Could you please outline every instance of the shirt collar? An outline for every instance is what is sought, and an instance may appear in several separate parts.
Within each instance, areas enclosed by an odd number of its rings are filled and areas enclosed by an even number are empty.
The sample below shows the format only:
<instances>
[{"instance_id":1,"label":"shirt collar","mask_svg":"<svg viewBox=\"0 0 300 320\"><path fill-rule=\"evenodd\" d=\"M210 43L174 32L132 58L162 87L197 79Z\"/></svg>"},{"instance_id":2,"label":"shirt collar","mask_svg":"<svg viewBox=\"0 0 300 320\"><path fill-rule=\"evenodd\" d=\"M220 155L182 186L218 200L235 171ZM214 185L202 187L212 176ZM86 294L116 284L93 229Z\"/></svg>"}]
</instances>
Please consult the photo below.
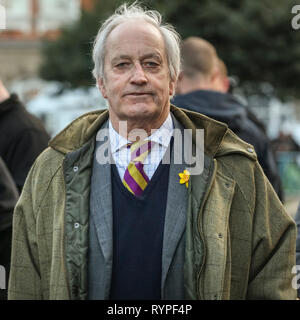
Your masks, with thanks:
<instances>
[{"instance_id":1,"label":"shirt collar","mask_svg":"<svg viewBox=\"0 0 300 320\"><path fill-rule=\"evenodd\" d=\"M154 133L146 138L146 140L150 140L159 144L167 148L170 142L170 140L173 134L174 127L172 119L170 113L169 113L167 118L161 126L161 127L154 131ZM109 135L111 151L112 154L118 151L126 146L131 141L129 141L118 133L113 127L111 122L109 119Z\"/></svg>"}]
</instances>

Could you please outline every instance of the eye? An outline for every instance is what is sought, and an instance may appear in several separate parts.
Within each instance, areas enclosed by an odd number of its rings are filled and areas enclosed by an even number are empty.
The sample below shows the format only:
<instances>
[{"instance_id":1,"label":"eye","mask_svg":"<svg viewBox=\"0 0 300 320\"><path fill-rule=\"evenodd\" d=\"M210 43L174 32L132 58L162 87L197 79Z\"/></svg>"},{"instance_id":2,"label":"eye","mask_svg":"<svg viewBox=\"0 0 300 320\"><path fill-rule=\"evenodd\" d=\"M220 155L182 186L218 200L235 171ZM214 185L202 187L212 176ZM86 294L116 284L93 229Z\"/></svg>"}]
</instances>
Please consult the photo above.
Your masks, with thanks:
<instances>
[{"instance_id":1,"label":"eye","mask_svg":"<svg viewBox=\"0 0 300 320\"><path fill-rule=\"evenodd\" d=\"M115 68L122 69L126 68L130 65L129 64L128 62L121 62L117 64L116 63Z\"/></svg>"},{"instance_id":2,"label":"eye","mask_svg":"<svg viewBox=\"0 0 300 320\"><path fill-rule=\"evenodd\" d=\"M145 61L144 64L145 67L148 68L154 69L152 68L157 68L159 67L159 63L158 63L154 61Z\"/></svg>"}]
</instances>

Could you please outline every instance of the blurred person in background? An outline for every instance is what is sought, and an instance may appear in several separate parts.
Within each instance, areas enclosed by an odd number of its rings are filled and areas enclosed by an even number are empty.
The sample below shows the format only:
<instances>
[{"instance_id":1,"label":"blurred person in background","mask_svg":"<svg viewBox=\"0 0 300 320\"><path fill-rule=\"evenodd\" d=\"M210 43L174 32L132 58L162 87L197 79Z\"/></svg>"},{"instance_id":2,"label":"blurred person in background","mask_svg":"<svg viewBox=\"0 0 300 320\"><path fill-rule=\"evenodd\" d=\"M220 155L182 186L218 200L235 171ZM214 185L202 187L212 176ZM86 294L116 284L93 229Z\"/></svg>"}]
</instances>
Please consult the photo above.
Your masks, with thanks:
<instances>
[{"instance_id":1,"label":"blurred person in background","mask_svg":"<svg viewBox=\"0 0 300 320\"><path fill-rule=\"evenodd\" d=\"M280 178L270 142L263 129L263 124L249 111L231 94L229 93L230 83L227 73L227 69L224 63L218 56L216 50L212 44L202 38L194 37L189 37L183 41L181 54L182 56L182 69L177 82L176 95L171 102L177 106L185 109L201 113L207 116L227 124L232 131L245 141L253 146L257 154L258 160L262 167L265 173L279 197L283 202L283 195Z\"/></svg>"},{"instance_id":2,"label":"blurred person in background","mask_svg":"<svg viewBox=\"0 0 300 320\"><path fill-rule=\"evenodd\" d=\"M296 227L292 218L288 216L257 161L255 151L239 138L224 124L202 115L170 105L180 67L180 38L172 26L162 23L162 16L156 11L146 10L135 3L129 6L123 5L103 23L96 37L93 52L94 67L93 74L103 97L109 101L109 109L91 112L79 117L53 139L31 169L14 212L12 258L8 295L8 299L87 299L136 300L205 299L296 299L296 291L291 285L292 276L291 271L295 258ZM177 147L182 148L181 159L192 154L186 150L188 142L203 155L203 171L189 175L185 161L176 162L175 154ZM199 130L205 134L204 142L186 135L188 131L196 134ZM140 140L133 134L142 129ZM165 154L169 159L162 161Z\"/></svg>"},{"instance_id":3,"label":"blurred person in background","mask_svg":"<svg viewBox=\"0 0 300 320\"><path fill-rule=\"evenodd\" d=\"M19 196L18 191L13 179L10 174L10 173L0 156L0 266L3 266L5 270L5 275L6 289L0 289L0 300L4 300L7 299L7 291L9 275L11 249L12 227L13 212L14 208Z\"/></svg>"},{"instance_id":4,"label":"blurred person in background","mask_svg":"<svg viewBox=\"0 0 300 320\"><path fill-rule=\"evenodd\" d=\"M28 112L18 98L17 94L10 94L4 86L0 79L0 155L8 168L14 180L19 191L21 192L27 175L33 163L39 154L47 147L50 137L46 131L41 121L37 118Z\"/></svg>"},{"instance_id":5,"label":"blurred person in background","mask_svg":"<svg viewBox=\"0 0 300 320\"><path fill-rule=\"evenodd\" d=\"M228 74L227 68L224 62L224 61L219 58L218 57L219 65L219 69L222 77L223 76L226 81L229 81L229 87L227 91L228 94L233 94L234 90L238 85L238 81L233 77L229 77ZM247 117L253 122L263 131L266 136L267 133L266 128L263 122L257 118L257 117L249 108L245 108L247 107L241 105L245 110L247 114Z\"/></svg>"}]
</instances>

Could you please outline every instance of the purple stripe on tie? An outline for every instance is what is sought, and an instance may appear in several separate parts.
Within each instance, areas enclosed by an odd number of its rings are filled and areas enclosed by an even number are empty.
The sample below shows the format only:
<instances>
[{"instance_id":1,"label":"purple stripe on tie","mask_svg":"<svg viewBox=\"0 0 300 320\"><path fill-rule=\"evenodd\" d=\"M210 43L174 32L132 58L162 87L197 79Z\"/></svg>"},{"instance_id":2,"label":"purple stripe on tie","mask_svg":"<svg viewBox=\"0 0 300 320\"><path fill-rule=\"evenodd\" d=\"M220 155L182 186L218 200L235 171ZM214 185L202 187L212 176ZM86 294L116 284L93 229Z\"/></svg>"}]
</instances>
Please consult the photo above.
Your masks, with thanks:
<instances>
[{"instance_id":1,"label":"purple stripe on tie","mask_svg":"<svg viewBox=\"0 0 300 320\"><path fill-rule=\"evenodd\" d=\"M143 176L147 183L149 183L149 181L150 181L143 168L144 165L140 162L136 162L135 165L138 170L142 176Z\"/></svg>"},{"instance_id":2,"label":"purple stripe on tie","mask_svg":"<svg viewBox=\"0 0 300 320\"><path fill-rule=\"evenodd\" d=\"M151 141L147 141L147 142L140 146L140 151L142 154L147 151L148 151L150 152L152 144L151 145Z\"/></svg>"},{"instance_id":3,"label":"purple stripe on tie","mask_svg":"<svg viewBox=\"0 0 300 320\"><path fill-rule=\"evenodd\" d=\"M131 161L132 161L137 157L140 155L140 147L136 149L132 152L131 153Z\"/></svg>"},{"instance_id":4,"label":"purple stripe on tie","mask_svg":"<svg viewBox=\"0 0 300 320\"><path fill-rule=\"evenodd\" d=\"M124 175L124 179L128 185L135 195L139 195L142 194L143 191L137 183L130 174L128 170L126 170Z\"/></svg>"}]
</instances>

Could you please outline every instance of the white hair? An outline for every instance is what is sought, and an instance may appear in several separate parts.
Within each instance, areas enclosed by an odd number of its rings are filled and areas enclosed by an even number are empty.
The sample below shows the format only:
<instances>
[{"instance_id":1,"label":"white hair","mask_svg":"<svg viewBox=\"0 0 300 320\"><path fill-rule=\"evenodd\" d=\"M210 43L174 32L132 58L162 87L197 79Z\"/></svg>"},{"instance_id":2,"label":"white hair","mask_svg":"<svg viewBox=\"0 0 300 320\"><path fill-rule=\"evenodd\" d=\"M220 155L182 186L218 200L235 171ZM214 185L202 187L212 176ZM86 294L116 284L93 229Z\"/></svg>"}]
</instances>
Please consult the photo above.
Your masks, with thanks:
<instances>
[{"instance_id":1,"label":"white hair","mask_svg":"<svg viewBox=\"0 0 300 320\"><path fill-rule=\"evenodd\" d=\"M126 3L122 5L104 22L99 30L94 42L93 51L94 68L92 72L97 82L98 78L103 78L104 74L104 62L107 38L114 28L123 23L129 20L136 19L142 19L156 27L159 30L163 37L165 45L168 62L169 73L172 81L176 81L180 70L180 37L172 25L162 23L162 16L158 11L152 10L145 10L135 2L129 6Z\"/></svg>"}]
</instances>

